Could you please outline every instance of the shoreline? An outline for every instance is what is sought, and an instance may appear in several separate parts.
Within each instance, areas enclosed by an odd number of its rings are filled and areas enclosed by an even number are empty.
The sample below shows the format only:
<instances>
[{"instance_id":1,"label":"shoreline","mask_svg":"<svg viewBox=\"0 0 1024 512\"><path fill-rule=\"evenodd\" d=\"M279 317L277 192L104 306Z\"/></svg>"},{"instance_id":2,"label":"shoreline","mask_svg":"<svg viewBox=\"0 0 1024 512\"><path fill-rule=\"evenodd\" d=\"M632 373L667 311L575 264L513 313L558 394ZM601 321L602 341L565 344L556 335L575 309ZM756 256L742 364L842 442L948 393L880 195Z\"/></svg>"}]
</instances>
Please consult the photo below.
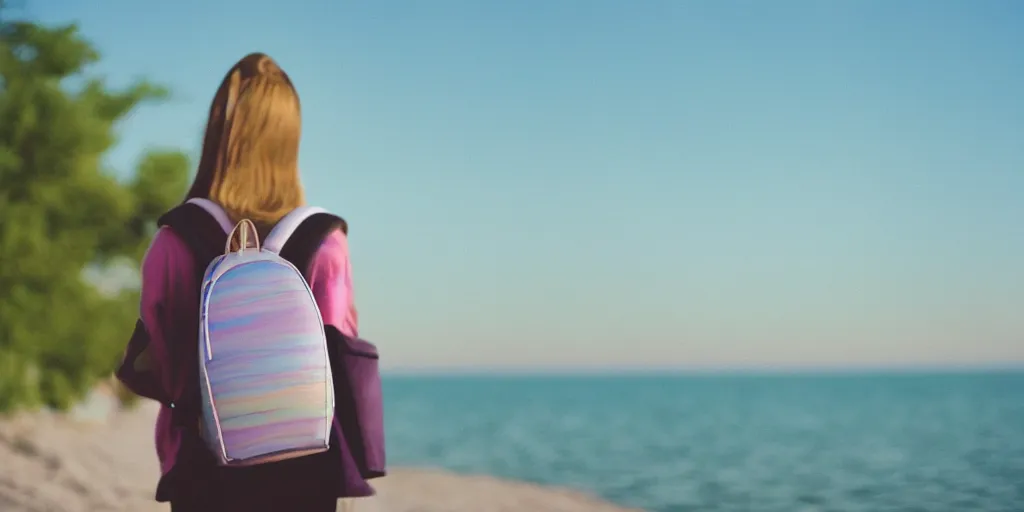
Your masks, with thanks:
<instances>
[{"instance_id":1,"label":"shoreline","mask_svg":"<svg viewBox=\"0 0 1024 512\"><path fill-rule=\"evenodd\" d=\"M166 512L170 507L152 500L158 467L153 447L152 433L157 407L152 403L144 403L131 410L112 410L104 399L99 398L66 414L44 411L19 414L0 421L0 496L0 510L7 512ZM546 486L483 475L466 475L429 467L394 467L387 476L370 482L379 493L373 498L350 500L356 512L628 512L637 510L614 505L582 491Z\"/></svg>"}]
</instances>

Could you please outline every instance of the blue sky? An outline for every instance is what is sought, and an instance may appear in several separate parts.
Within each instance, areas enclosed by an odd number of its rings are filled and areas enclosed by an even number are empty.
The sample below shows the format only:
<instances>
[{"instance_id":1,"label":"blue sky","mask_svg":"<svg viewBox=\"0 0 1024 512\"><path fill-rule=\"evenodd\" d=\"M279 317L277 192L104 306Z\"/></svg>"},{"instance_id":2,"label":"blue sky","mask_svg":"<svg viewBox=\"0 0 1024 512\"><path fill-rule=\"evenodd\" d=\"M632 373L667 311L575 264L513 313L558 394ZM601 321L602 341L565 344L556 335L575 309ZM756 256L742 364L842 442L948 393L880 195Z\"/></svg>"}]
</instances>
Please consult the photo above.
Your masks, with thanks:
<instances>
[{"instance_id":1,"label":"blue sky","mask_svg":"<svg viewBox=\"0 0 1024 512\"><path fill-rule=\"evenodd\" d=\"M1013 1L685 1L681 0L351 1L182 0L176 2L29 0L20 12L48 22L77 21L105 56L95 70L119 84L141 75L171 86L176 97L167 104L142 109L122 127L122 143L109 160L124 173L146 146L177 146L196 154L209 101L227 68L249 51L268 52L290 73L303 99L304 129L301 163L309 199L348 218L363 335L381 345L387 367L691 367L1015 364L1024 360L1024 3Z\"/></svg>"}]
</instances>

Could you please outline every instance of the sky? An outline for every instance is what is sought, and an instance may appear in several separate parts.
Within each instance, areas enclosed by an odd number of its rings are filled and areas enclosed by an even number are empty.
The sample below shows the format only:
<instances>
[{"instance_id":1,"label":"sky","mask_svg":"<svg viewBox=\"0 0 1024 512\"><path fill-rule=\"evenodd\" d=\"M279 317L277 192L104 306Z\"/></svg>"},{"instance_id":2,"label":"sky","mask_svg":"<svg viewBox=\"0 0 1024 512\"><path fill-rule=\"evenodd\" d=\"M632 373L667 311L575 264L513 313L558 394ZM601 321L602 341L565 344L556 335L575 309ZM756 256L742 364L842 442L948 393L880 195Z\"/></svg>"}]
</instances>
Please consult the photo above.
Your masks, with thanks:
<instances>
[{"instance_id":1,"label":"sky","mask_svg":"<svg viewBox=\"0 0 1024 512\"><path fill-rule=\"evenodd\" d=\"M26 0L19 13L51 24L76 21L104 56L93 70L117 85L141 76L168 85L175 94L169 102L140 109L123 126L109 165L124 175L147 147L178 147L197 155L209 102L226 70L252 50L269 53L291 75L303 102L304 130L300 162L309 200L348 219L361 335L379 345L387 369L665 369L1018 365L1024 363L1024 5L1016 0L702 1L669 0L371 1L323 0L180 0L175 2Z\"/></svg>"}]
</instances>

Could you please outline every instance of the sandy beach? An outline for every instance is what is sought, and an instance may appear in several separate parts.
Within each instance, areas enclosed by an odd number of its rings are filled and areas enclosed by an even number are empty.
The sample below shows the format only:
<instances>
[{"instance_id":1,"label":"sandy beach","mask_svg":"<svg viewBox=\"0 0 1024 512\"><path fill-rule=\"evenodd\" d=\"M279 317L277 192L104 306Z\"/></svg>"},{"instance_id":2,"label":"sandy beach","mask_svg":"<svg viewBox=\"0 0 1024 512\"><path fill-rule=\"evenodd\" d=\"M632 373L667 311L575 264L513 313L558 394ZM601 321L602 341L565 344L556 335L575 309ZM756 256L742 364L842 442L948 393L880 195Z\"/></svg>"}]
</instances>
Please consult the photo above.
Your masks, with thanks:
<instances>
[{"instance_id":1,"label":"sandy beach","mask_svg":"<svg viewBox=\"0 0 1024 512\"><path fill-rule=\"evenodd\" d=\"M106 408L93 406L68 415L45 412L18 415L0 422L0 510L7 512L166 512L170 507L152 501L158 464L152 446L152 429L156 408L148 403L133 410L97 413ZM359 512L584 512L622 512L628 509L612 505L580 492L501 480L492 477L458 475L435 469L395 468L388 477L375 481L379 496L355 501L352 508Z\"/></svg>"}]
</instances>

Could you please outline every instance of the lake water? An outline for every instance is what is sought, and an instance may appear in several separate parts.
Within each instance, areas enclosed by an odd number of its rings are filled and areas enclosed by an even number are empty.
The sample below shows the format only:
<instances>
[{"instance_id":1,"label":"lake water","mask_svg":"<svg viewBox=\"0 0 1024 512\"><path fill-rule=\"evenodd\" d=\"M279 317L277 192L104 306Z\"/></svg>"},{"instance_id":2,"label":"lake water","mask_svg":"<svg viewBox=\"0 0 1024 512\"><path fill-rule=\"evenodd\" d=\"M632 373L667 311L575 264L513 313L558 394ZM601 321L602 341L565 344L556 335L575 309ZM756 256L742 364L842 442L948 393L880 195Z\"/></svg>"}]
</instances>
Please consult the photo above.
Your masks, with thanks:
<instances>
[{"instance_id":1,"label":"lake water","mask_svg":"<svg viewBox=\"0 0 1024 512\"><path fill-rule=\"evenodd\" d=\"M584 489L615 502L655 512L699 511L776 512L846 511L853 512L1024 512L1024 372L983 374L894 374L815 376L698 376L390 377L385 380L389 462L395 465L426 465Z\"/></svg>"}]
</instances>

